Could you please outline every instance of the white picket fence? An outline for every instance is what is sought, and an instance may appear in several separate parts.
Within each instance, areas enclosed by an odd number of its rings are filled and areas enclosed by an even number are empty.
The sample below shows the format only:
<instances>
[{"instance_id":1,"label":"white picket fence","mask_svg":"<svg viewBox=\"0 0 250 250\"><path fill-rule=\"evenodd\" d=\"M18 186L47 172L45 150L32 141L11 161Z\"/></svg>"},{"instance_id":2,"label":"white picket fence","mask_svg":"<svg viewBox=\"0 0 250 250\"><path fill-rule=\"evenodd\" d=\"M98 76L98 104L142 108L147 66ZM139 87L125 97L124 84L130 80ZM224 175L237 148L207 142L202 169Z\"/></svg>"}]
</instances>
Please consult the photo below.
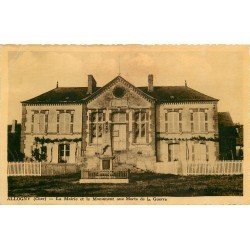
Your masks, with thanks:
<instances>
[{"instance_id":1,"label":"white picket fence","mask_svg":"<svg viewBox=\"0 0 250 250\"><path fill-rule=\"evenodd\" d=\"M144 163L137 166L142 169L164 174L187 175L236 175L243 174L243 161L217 161L211 162L207 161L201 162L177 162L158 162L154 164L148 164L147 167ZM42 176L42 162L9 162L8 165L7 172L8 176ZM58 174L69 172L77 172L66 168L73 167L71 166L60 166L58 164L54 164L55 166L49 166L47 167L52 168L52 172L54 172L54 167ZM45 172L46 168L46 164L43 168L43 175L54 175L54 173ZM60 167L61 167L65 168L62 172Z\"/></svg>"},{"instance_id":2,"label":"white picket fence","mask_svg":"<svg viewBox=\"0 0 250 250\"><path fill-rule=\"evenodd\" d=\"M181 162L182 161L166 162L157 162L153 164L146 164L146 161L137 161L137 167L143 170L146 170L162 174L187 175L238 175L243 174L243 162L241 161L199 161L189 162L185 161Z\"/></svg>"},{"instance_id":3,"label":"white picket fence","mask_svg":"<svg viewBox=\"0 0 250 250\"><path fill-rule=\"evenodd\" d=\"M189 175L236 175L243 174L243 166L242 161L221 161L209 162L206 161L202 162L189 162L187 163L187 167L186 174Z\"/></svg>"},{"instance_id":4,"label":"white picket fence","mask_svg":"<svg viewBox=\"0 0 250 250\"><path fill-rule=\"evenodd\" d=\"M8 165L7 172L8 176L41 176L41 162L9 162Z\"/></svg>"}]
</instances>

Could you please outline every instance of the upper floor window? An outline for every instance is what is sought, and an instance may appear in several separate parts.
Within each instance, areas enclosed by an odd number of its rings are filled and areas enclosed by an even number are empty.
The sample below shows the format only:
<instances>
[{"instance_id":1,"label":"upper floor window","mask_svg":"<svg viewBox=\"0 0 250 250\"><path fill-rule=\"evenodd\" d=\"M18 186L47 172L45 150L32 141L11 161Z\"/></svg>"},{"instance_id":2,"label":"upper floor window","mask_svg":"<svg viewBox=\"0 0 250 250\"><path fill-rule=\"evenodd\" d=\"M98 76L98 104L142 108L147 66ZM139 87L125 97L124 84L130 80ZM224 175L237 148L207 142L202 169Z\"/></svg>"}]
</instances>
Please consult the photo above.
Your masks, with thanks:
<instances>
[{"instance_id":1,"label":"upper floor window","mask_svg":"<svg viewBox=\"0 0 250 250\"><path fill-rule=\"evenodd\" d=\"M42 110L38 111L32 111L31 120L31 133L40 134L47 133L48 131L48 115L49 111L47 110Z\"/></svg>"},{"instance_id":2,"label":"upper floor window","mask_svg":"<svg viewBox=\"0 0 250 250\"><path fill-rule=\"evenodd\" d=\"M190 110L190 116L191 128L191 132L208 132L208 114L206 109L192 109L194 110Z\"/></svg>"},{"instance_id":3,"label":"upper floor window","mask_svg":"<svg viewBox=\"0 0 250 250\"><path fill-rule=\"evenodd\" d=\"M182 110L168 110L165 114L165 132L168 133L177 133L182 132Z\"/></svg>"},{"instance_id":4,"label":"upper floor window","mask_svg":"<svg viewBox=\"0 0 250 250\"><path fill-rule=\"evenodd\" d=\"M93 143L97 144L102 142L103 129L103 125L105 121L105 113L101 112L93 112L91 113L90 114L89 120L90 122L90 142Z\"/></svg>"},{"instance_id":5,"label":"upper floor window","mask_svg":"<svg viewBox=\"0 0 250 250\"><path fill-rule=\"evenodd\" d=\"M133 136L134 134L134 143L145 143L147 140L148 133L148 129L149 123L148 125L149 116L148 111L144 110L140 110L142 111L135 111L134 114L133 119L134 131Z\"/></svg>"},{"instance_id":6,"label":"upper floor window","mask_svg":"<svg viewBox=\"0 0 250 250\"><path fill-rule=\"evenodd\" d=\"M74 111L72 110L58 110L57 113L57 133L63 134L67 134L75 132L74 131Z\"/></svg>"}]
</instances>

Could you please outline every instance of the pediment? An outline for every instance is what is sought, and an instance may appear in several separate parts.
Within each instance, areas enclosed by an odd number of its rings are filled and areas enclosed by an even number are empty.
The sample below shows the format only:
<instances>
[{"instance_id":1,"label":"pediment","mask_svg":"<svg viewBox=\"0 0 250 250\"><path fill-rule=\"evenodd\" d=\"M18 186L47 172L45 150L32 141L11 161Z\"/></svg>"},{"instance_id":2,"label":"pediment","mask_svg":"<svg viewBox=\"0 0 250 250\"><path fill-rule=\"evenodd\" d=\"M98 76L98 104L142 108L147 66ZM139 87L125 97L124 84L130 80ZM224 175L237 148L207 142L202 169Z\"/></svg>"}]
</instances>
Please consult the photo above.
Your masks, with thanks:
<instances>
[{"instance_id":1,"label":"pediment","mask_svg":"<svg viewBox=\"0 0 250 250\"><path fill-rule=\"evenodd\" d=\"M149 96L133 85L120 76L118 76L110 82L98 90L87 99L88 106L97 106L98 109L102 106L107 107L140 107L151 106L151 103L156 100L150 96Z\"/></svg>"}]
</instances>

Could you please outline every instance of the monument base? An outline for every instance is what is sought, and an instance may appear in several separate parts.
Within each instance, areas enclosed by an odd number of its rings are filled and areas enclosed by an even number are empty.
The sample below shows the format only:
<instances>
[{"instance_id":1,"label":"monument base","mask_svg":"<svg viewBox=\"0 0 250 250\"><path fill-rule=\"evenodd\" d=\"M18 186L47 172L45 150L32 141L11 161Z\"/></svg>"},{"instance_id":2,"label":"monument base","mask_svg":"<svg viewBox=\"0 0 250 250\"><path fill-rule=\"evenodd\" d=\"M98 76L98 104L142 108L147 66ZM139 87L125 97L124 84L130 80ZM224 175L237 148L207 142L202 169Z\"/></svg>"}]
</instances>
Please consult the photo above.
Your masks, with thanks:
<instances>
[{"instance_id":1,"label":"monument base","mask_svg":"<svg viewBox=\"0 0 250 250\"><path fill-rule=\"evenodd\" d=\"M125 183L129 183L129 179L81 179L80 178L79 183L83 183L87 184L94 183L98 184L105 183L103 184L107 183L114 184Z\"/></svg>"}]
</instances>

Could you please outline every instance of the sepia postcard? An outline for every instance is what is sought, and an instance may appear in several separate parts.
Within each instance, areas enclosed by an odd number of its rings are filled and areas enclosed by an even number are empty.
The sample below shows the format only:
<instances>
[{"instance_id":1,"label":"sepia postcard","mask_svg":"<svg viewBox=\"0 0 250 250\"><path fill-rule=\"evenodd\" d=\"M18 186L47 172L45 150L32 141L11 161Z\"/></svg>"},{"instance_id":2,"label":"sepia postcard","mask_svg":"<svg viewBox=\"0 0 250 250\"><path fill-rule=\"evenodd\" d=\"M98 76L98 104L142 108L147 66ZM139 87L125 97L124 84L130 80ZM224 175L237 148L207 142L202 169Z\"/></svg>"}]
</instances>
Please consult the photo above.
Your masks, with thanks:
<instances>
[{"instance_id":1,"label":"sepia postcard","mask_svg":"<svg viewBox=\"0 0 250 250\"><path fill-rule=\"evenodd\" d=\"M0 123L0 204L143 204L147 205L188 204L250 204L249 130L250 114L250 46L244 45L76 45L1 45L0 50L0 100L1 104Z\"/></svg>"}]
</instances>

